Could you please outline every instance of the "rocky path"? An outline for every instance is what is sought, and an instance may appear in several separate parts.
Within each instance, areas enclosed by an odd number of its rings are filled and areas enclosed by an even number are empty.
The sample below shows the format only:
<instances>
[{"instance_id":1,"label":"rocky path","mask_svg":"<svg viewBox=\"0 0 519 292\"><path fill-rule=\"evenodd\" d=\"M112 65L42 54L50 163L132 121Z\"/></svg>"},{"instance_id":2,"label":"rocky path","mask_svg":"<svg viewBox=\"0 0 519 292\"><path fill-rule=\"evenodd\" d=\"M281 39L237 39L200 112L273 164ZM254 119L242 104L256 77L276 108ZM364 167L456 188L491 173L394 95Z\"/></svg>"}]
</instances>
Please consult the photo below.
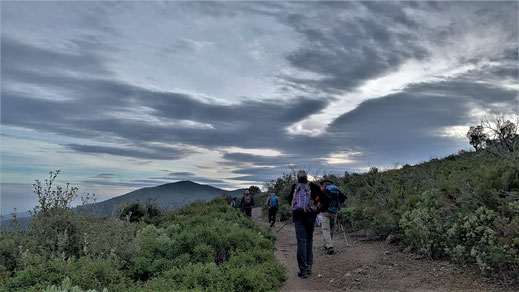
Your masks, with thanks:
<instances>
[{"instance_id":1,"label":"rocky path","mask_svg":"<svg viewBox=\"0 0 519 292\"><path fill-rule=\"evenodd\" d=\"M444 261L433 261L422 258L412 253L400 252L396 246L376 241L356 241L349 237L347 238L352 247L347 247L343 236L340 232L335 235L334 240L335 249L337 253L333 255L326 255L323 248L323 236L320 228L316 228L314 234L314 262L312 275L306 279L297 277L296 242L294 226L290 222L277 235L276 250L276 258L288 268L288 279L281 288L281 291L441 291L516 291L517 287L507 287L499 285L479 275L473 269L467 270ZM254 208L253 213L253 220L259 224L269 225L267 221L262 215L260 208ZM278 223L271 229L275 232L281 227L282 223Z\"/></svg>"}]
</instances>

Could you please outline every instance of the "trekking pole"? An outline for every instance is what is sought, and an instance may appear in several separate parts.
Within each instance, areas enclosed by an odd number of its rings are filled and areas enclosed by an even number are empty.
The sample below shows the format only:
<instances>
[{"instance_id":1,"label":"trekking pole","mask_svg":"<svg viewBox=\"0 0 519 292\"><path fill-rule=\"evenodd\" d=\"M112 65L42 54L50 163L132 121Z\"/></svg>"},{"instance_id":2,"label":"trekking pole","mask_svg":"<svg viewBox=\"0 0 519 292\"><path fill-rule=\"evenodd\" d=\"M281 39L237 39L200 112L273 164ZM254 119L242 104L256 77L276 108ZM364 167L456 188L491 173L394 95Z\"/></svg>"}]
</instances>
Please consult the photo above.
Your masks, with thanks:
<instances>
[{"instance_id":1,"label":"trekking pole","mask_svg":"<svg viewBox=\"0 0 519 292\"><path fill-rule=\"evenodd\" d=\"M291 221L292 221L293 218L291 216L281 227L276 233L276 234L280 232L283 228L283 227L289 223Z\"/></svg>"},{"instance_id":2,"label":"trekking pole","mask_svg":"<svg viewBox=\"0 0 519 292\"><path fill-rule=\"evenodd\" d=\"M346 244L347 247L351 247L352 246L348 243L346 235L345 230L338 217L337 219L343 233Z\"/></svg>"}]
</instances>

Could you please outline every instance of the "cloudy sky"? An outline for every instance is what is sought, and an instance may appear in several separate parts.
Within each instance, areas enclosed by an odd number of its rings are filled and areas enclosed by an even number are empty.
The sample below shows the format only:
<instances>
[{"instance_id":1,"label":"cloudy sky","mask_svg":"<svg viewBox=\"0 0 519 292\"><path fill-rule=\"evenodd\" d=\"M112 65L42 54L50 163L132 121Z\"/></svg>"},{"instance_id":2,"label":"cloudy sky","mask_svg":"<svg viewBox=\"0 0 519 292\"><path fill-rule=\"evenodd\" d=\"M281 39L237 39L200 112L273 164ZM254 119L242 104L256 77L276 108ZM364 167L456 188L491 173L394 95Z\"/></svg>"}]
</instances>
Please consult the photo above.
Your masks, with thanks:
<instances>
[{"instance_id":1,"label":"cloudy sky","mask_svg":"<svg viewBox=\"0 0 519 292\"><path fill-rule=\"evenodd\" d=\"M303 167L316 174L362 171L371 166L388 168L407 163L412 164L470 148L464 136L469 127L486 115L518 113L518 6L517 2L276 2L13 2L1 1L1 213L5 214L15 207L23 211L35 204L30 184L36 179L44 179L50 170L61 169L60 183L69 182L79 187L81 193L97 193L101 200L139 188L187 179L227 189L261 184L288 171L290 166Z\"/></svg>"}]
</instances>

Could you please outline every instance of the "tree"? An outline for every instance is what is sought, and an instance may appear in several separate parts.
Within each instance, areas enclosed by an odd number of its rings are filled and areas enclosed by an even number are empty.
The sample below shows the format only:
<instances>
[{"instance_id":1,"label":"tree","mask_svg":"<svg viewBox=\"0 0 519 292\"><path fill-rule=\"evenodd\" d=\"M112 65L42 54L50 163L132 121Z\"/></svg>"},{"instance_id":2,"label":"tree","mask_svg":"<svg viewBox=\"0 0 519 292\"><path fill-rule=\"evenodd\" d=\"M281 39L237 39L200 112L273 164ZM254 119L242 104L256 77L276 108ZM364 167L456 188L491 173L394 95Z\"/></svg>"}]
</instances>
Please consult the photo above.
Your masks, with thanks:
<instances>
[{"instance_id":1,"label":"tree","mask_svg":"<svg viewBox=\"0 0 519 292\"><path fill-rule=\"evenodd\" d=\"M250 186L248 189L251 195L253 196L257 194L261 193L261 191L259 187L255 186Z\"/></svg>"},{"instance_id":2,"label":"tree","mask_svg":"<svg viewBox=\"0 0 519 292\"><path fill-rule=\"evenodd\" d=\"M470 128L466 135L466 136L469 140L470 145L471 145L475 148L476 152L477 150L482 148L483 144L487 139L488 138L486 134L484 133L484 129L482 125L475 126L477 127L471 126Z\"/></svg>"},{"instance_id":3,"label":"tree","mask_svg":"<svg viewBox=\"0 0 519 292\"><path fill-rule=\"evenodd\" d=\"M516 123L512 122L503 115L498 115L490 121L487 119L482 121L481 125L489 134L487 140L485 141L486 145L485 150L495 157L504 161L510 166L519 170L519 137L517 125L519 122L519 115L515 116Z\"/></svg>"}]
</instances>

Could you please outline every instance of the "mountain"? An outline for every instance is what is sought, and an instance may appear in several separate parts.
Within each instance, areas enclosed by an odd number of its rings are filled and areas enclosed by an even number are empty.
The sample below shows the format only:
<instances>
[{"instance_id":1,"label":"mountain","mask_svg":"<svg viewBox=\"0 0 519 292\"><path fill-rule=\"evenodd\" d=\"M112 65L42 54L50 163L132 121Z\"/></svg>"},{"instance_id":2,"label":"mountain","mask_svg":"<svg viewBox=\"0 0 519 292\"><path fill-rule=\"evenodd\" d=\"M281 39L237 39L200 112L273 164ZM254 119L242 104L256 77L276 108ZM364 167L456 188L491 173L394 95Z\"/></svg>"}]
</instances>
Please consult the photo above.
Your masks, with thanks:
<instances>
[{"instance_id":1,"label":"mountain","mask_svg":"<svg viewBox=\"0 0 519 292\"><path fill-rule=\"evenodd\" d=\"M148 187L139 189L120 196L97 203L87 205L83 207L85 211L95 210L95 213L100 216L110 216L115 214L118 205L124 202L136 202L134 201L146 202L150 197L160 208L167 210L175 209L183 206L191 202L200 200L207 201L223 194L229 194L233 196L242 196L243 189L228 191L208 185L203 185L188 180L165 184L153 187Z\"/></svg>"},{"instance_id":2,"label":"mountain","mask_svg":"<svg viewBox=\"0 0 519 292\"><path fill-rule=\"evenodd\" d=\"M126 201L131 202L139 201L144 202L150 198L162 209L169 210L179 208L191 202L200 200L207 201L223 194L228 194L234 197L241 197L244 189L237 189L232 191L228 191L208 185L203 185L188 180L165 184L153 187L148 187L139 189L107 200L96 203L86 205L81 207L84 214L92 214L93 210L97 216L111 216L116 214L117 206ZM18 215L18 221L23 229L30 223L31 217L27 217L23 218ZM5 218L1 223L2 228L8 228L10 218Z\"/></svg>"}]
</instances>

